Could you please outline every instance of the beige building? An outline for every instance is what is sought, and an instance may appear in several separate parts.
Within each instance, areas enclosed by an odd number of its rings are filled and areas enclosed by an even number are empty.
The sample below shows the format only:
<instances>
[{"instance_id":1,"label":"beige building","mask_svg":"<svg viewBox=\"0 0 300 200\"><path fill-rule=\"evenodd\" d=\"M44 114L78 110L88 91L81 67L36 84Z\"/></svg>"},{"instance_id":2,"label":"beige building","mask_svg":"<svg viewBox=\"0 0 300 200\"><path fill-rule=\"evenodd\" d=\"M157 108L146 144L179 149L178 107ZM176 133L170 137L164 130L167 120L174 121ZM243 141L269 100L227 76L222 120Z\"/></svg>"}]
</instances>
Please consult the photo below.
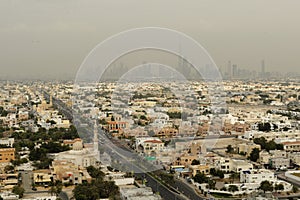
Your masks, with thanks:
<instances>
[{"instance_id":1,"label":"beige building","mask_svg":"<svg viewBox=\"0 0 300 200\"><path fill-rule=\"evenodd\" d=\"M34 184L39 185L47 185L51 183L52 182L52 178L51 171L49 170L36 170L38 171L34 171L33 176L33 180Z\"/></svg>"},{"instance_id":2,"label":"beige building","mask_svg":"<svg viewBox=\"0 0 300 200\"><path fill-rule=\"evenodd\" d=\"M143 149L145 154L147 155L151 155L155 156L159 151L163 150L164 146L164 143L162 141L154 140L147 140L145 141L144 141L142 145L144 149Z\"/></svg>"},{"instance_id":3,"label":"beige building","mask_svg":"<svg viewBox=\"0 0 300 200\"><path fill-rule=\"evenodd\" d=\"M184 165L186 167L190 166L193 160L198 160L198 155L191 155L185 154L187 155L183 155L177 158L173 163L173 165Z\"/></svg>"},{"instance_id":4,"label":"beige building","mask_svg":"<svg viewBox=\"0 0 300 200\"><path fill-rule=\"evenodd\" d=\"M53 178L56 181L60 181L63 183L67 183L77 185L77 184L81 184L85 182L89 182L90 183L92 179L85 168L79 167L77 166L73 163L69 161L63 160L57 160L52 162L51 171Z\"/></svg>"},{"instance_id":5,"label":"beige building","mask_svg":"<svg viewBox=\"0 0 300 200\"><path fill-rule=\"evenodd\" d=\"M0 151L0 163L6 162L10 162L11 160L15 160L15 148L1 148Z\"/></svg>"},{"instance_id":6,"label":"beige building","mask_svg":"<svg viewBox=\"0 0 300 200\"><path fill-rule=\"evenodd\" d=\"M174 136L178 135L178 129L169 127L165 127L161 129L156 133L154 134L158 137L167 138L175 137Z\"/></svg>"},{"instance_id":7,"label":"beige building","mask_svg":"<svg viewBox=\"0 0 300 200\"><path fill-rule=\"evenodd\" d=\"M240 143L242 144L237 144L237 152L239 153L243 152L246 153L247 156L249 156L253 150L255 148L259 148L257 149L261 150L261 146L257 144L253 143Z\"/></svg>"},{"instance_id":8,"label":"beige building","mask_svg":"<svg viewBox=\"0 0 300 200\"><path fill-rule=\"evenodd\" d=\"M3 189L9 189L16 185L18 185L18 175L17 173L15 174L0 174L0 187Z\"/></svg>"},{"instance_id":9,"label":"beige building","mask_svg":"<svg viewBox=\"0 0 300 200\"><path fill-rule=\"evenodd\" d=\"M296 152L300 151L300 141L296 141L294 142L284 142L282 143L284 147L284 150L291 152Z\"/></svg>"},{"instance_id":10,"label":"beige building","mask_svg":"<svg viewBox=\"0 0 300 200\"><path fill-rule=\"evenodd\" d=\"M63 144L68 146L73 150L79 150L83 149L83 143L82 139L78 138L77 138L73 140L65 140L64 139Z\"/></svg>"},{"instance_id":11,"label":"beige building","mask_svg":"<svg viewBox=\"0 0 300 200\"><path fill-rule=\"evenodd\" d=\"M190 164L189 169L191 173L193 177L194 176L199 173L208 174L210 173L210 166L208 165L191 165Z\"/></svg>"}]
</instances>

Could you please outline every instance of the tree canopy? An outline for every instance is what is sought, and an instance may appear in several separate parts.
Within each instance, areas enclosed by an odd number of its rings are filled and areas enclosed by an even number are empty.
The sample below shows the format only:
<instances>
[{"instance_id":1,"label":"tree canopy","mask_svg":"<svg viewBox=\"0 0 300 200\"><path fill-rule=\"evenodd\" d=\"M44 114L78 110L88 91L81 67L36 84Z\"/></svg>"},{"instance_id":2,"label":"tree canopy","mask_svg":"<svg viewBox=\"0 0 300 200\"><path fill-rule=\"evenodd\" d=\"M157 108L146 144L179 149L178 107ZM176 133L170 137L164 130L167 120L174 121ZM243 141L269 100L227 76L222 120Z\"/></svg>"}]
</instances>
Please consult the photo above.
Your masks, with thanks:
<instances>
[{"instance_id":1,"label":"tree canopy","mask_svg":"<svg viewBox=\"0 0 300 200\"><path fill-rule=\"evenodd\" d=\"M25 191L23 187L19 186L14 186L12 190L13 193L19 195L20 198L22 198L24 194Z\"/></svg>"},{"instance_id":2,"label":"tree canopy","mask_svg":"<svg viewBox=\"0 0 300 200\"><path fill-rule=\"evenodd\" d=\"M255 138L254 141L255 144L259 144L261 147L261 149L264 149L268 151L273 150L283 150L283 145L281 144L277 144L274 140L268 141L263 137L259 137L261 138Z\"/></svg>"},{"instance_id":3,"label":"tree canopy","mask_svg":"<svg viewBox=\"0 0 300 200\"><path fill-rule=\"evenodd\" d=\"M199 165L200 163L200 161L198 160L194 159L191 164L192 165Z\"/></svg>"},{"instance_id":4,"label":"tree canopy","mask_svg":"<svg viewBox=\"0 0 300 200\"><path fill-rule=\"evenodd\" d=\"M267 181L262 181L260 185L259 189L263 190L264 192L268 191L272 192L274 189L274 188L271 182L270 182L266 180Z\"/></svg>"},{"instance_id":5,"label":"tree canopy","mask_svg":"<svg viewBox=\"0 0 300 200\"><path fill-rule=\"evenodd\" d=\"M259 159L259 155L260 151L258 148L254 148L250 154L249 159L254 162L255 162Z\"/></svg>"},{"instance_id":6,"label":"tree canopy","mask_svg":"<svg viewBox=\"0 0 300 200\"><path fill-rule=\"evenodd\" d=\"M98 168L96 168L92 166L91 166L87 168L88 172L94 179L91 183L85 183L77 185L73 191L74 196L76 200L94 200L102 198L114 198L118 196L119 194L119 188L117 187L113 181L105 181L104 178L104 173Z\"/></svg>"}]
</instances>

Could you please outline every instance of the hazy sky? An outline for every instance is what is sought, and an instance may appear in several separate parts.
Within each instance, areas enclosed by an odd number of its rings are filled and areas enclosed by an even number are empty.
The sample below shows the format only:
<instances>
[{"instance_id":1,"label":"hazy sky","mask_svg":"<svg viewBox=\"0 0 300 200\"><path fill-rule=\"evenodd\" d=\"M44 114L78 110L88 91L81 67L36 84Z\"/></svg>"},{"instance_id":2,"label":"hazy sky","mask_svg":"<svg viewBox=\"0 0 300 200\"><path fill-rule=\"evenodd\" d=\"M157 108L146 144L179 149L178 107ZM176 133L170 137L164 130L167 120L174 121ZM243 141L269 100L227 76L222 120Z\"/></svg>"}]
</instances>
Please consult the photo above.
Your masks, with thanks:
<instances>
[{"instance_id":1,"label":"hazy sky","mask_svg":"<svg viewBox=\"0 0 300 200\"><path fill-rule=\"evenodd\" d=\"M228 59L242 68L249 68L259 70L262 58L266 64L266 71L293 71L300 72L300 14L299 10L300 4L299 0L195 0L182 1L171 0L42 0L0 0L0 78L73 78L86 55L95 45L112 35L131 28L153 26L174 29L189 35L195 39L205 47L219 67L226 67Z\"/></svg>"}]
</instances>

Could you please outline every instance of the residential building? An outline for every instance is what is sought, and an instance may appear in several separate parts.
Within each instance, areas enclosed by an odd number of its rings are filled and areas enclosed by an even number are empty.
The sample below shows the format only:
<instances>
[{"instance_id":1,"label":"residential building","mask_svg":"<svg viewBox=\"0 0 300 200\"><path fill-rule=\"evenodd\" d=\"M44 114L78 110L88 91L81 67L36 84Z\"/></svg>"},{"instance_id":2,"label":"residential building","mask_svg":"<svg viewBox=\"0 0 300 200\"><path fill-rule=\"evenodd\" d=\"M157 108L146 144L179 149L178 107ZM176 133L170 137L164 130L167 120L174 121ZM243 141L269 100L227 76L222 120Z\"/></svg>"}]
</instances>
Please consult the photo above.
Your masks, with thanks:
<instances>
[{"instance_id":1,"label":"residential building","mask_svg":"<svg viewBox=\"0 0 300 200\"><path fill-rule=\"evenodd\" d=\"M48 185L52 182L53 178L51 174L51 171L49 170L38 170L33 172L33 183L37 185Z\"/></svg>"},{"instance_id":2,"label":"residential building","mask_svg":"<svg viewBox=\"0 0 300 200\"><path fill-rule=\"evenodd\" d=\"M77 138L73 140L65 140L64 139L63 144L68 146L72 149L75 150L79 150L83 149L83 143L82 139L78 138Z\"/></svg>"},{"instance_id":3,"label":"residential building","mask_svg":"<svg viewBox=\"0 0 300 200\"><path fill-rule=\"evenodd\" d=\"M10 162L11 160L15 160L15 148L0 148L0 163L6 162Z\"/></svg>"},{"instance_id":4,"label":"residential building","mask_svg":"<svg viewBox=\"0 0 300 200\"><path fill-rule=\"evenodd\" d=\"M300 151L300 141L296 141L292 142L284 142L282 143L284 147L284 151L285 150L289 152L296 152Z\"/></svg>"},{"instance_id":5,"label":"residential building","mask_svg":"<svg viewBox=\"0 0 300 200\"><path fill-rule=\"evenodd\" d=\"M0 174L0 187L3 189L11 189L13 186L18 185L18 174L16 173L12 174Z\"/></svg>"},{"instance_id":6,"label":"residential building","mask_svg":"<svg viewBox=\"0 0 300 200\"><path fill-rule=\"evenodd\" d=\"M239 172L247 170L252 170L253 168L253 164L252 164L245 160L237 160L233 159L232 162L232 170L239 173Z\"/></svg>"},{"instance_id":7,"label":"residential building","mask_svg":"<svg viewBox=\"0 0 300 200\"><path fill-rule=\"evenodd\" d=\"M260 169L258 170L246 170L241 172L240 175L240 182L243 183L255 183L259 184L263 181L267 181L274 182L277 180L275 175L272 171L264 169Z\"/></svg>"},{"instance_id":8,"label":"residential building","mask_svg":"<svg viewBox=\"0 0 300 200\"><path fill-rule=\"evenodd\" d=\"M189 168L190 171L192 176L194 177L195 175L199 173L208 174L210 173L210 166L208 165L190 165Z\"/></svg>"},{"instance_id":9,"label":"residential building","mask_svg":"<svg viewBox=\"0 0 300 200\"><path fill-rule=\"evenodd\" d=\"M1 138L0 141L0 145L5 145L12 148L14 143L14 138Z\"/></svg>"},{"instance_id":10,"label":"residential building","mask_svg":"<svg viewBox=\"0 0 300 200\"><path fill-rule=\"evenodd\" d=\"M289 158L281 157L272 157L271 159L270 157L269 163L270 167L274 169L285 169L290 167L290 160Z\"/></svg>"},{"instance_id":11,"label":"residential building","mask_svg":"<svg viewBox=\"0 0 300 200\"><path fill-rule=\"evenodd\" d=\"M53 176L54 181L60 181L63 183L67 183L77 185L77 184L81 184L85 182L91 182L92 178L88 173L86 169L82 167L78 166L71 162L66 160L56 160L52 162L52 166L50 167L52 176Z\"/></svg>"},{"instance_id":12,"label":"residential building","mask_svg":"<svg viewBox=\"0 0 300 200\"><path fill-rule=\"evenodd\" d=\"M237 147L237 152L239 153L243 152L246 153L247 156L249 156L253 150L255 148L259 149L260 151L261 147L259 144L251 143L240 143L242 144L238 144Z\"/></svg>"}]
</instances>

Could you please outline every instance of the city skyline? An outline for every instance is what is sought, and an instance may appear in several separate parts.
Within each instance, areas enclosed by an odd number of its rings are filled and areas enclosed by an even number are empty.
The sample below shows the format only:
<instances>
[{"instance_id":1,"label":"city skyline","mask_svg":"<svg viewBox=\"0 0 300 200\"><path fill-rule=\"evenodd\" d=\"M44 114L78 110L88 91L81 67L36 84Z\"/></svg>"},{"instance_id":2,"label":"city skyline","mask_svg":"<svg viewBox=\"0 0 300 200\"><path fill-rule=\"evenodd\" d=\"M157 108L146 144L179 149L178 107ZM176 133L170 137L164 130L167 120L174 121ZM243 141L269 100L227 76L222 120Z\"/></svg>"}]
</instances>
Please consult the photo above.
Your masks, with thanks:
<instances>
[{"instance_id":1,"label":"city skyline","mask_svg":"<svg viewBox=\"0 0 300 200\"><path fill-rule=\"evenodd\" d=\"M244 68L260 71L261 60L266 60L266 71L276 71L280 73L291 72L299 72L299 61L297 55L300 49L296 42L300 36L300 29L297 25L300 18L298 11L299 1L251 1L241 2L234 0L224 2L212 1L192 1L188 3L177 1L168 1L164 2L154 1L141 3L135 0L120 3L115 1L92 1L87 5L81 0L72 3L67 1L53 2L39 2L32 0L24 2L3 1L1 8L0 32L1 52L0 66L2 79L73 79L80 65L91 50L98 44L107 38L120 32L134 28L151 26L167 28L182 32L190 36L200 43L208 52L219 67L224 68L229 60ZM138 8L133 13L129 13L133 5ZM171 5L173 9L166 12L166 8Z\"/></svg>"}]
</instances>

